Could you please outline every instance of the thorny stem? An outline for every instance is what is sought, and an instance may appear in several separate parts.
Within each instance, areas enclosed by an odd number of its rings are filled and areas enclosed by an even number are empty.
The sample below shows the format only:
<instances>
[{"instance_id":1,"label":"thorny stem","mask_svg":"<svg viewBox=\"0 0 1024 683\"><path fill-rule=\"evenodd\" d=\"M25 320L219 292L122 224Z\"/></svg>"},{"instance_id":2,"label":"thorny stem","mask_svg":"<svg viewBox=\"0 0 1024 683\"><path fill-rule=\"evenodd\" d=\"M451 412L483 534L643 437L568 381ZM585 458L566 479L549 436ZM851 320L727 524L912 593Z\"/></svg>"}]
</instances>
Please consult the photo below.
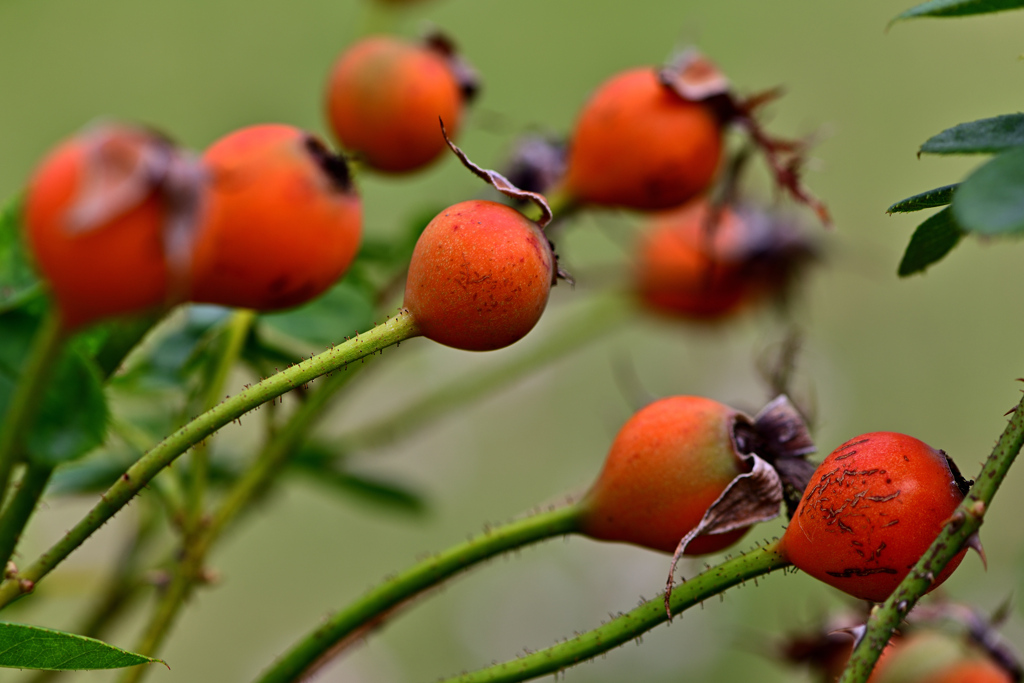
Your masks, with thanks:
<instances>
[{"instance_id":1,"label":"thorny stem","mask_svg":"<svg viewBox=\"0 0 1024 683\"><path fill-rule=\"evenodd\" d=\"M251 505L285 465L288 458L309 432L313 424L330 402L331 398L358 373L353 369L322 379L320 385L292 415L287 423L262 450L255 463L235 485L208 524L198 527L187 535L169 585L162 594L146 631L134 651L154 653L158 651L196 585L204 580L204 566L208 553L228 524ZM133 683L140 680L148 673L149 667L132 667L124 672L121 683Z\"/></svg>"},{"instance_id":2,"label":"thorny stem","mask_svg":"<svg viewBox=\"0 0 1024 683\"><path fill-rule=\"evenodd\" d=\"M469 673L446 679L440 683L509 683L528 680L556 672L609 651L640 636L668 619L663 595L644 602L636 608L615 618L599 627L547 648L518 658ZM673 614L677 614L729 588L790 565L777 548L776 541L711 568L676 587L671 594L670 607Z\"/></svg>"},{"instance_id":3,"label":"thorny stem","mask_svg":"<svg viewBox=\"0 0 1024 683\"><path fill-rule=\"evenodd\" d=\"M409 436L422 427L433 424L439 418L456 413L459 409L472 404L517 381L605 334L620 327L621 322L638 310L626 296L616 293L599 299L595 304L588 304L585 311L579 312L557 331L531 350L497 366L464 376L427 393L406 406L378 421L357 429L341 437L339 451L346 452L381 447Z\"/></svg>"},{"instance_id":4,"label":"thorny stem","mask_svg":"<svg viewBox=\"0 0 1024 683\"><path fill-rule=\"evenodd\" d=\"M1024 397L1022 397L978 476L975 484L928 550L924 553L908 575L884 603L874 608L866 625L866 631L855 648L839 683L862 683L866 681L893 631L914 606L919 598L931 587L934 579L979 528L995 494L1024 443Z\"/></svg>"},{"instance_id":5,"label":"thorny stem","mask_svg":"<svg viewBox=\"0 0 1024 683\"><path fill-rule=\"evenodd\" d=\"M158 518L152 505L142 507L140 518L134 532L126 542L121 551L113 572L106 580L97 598L80 624L71 631L77 634L94 638L101 638L106 630L126 611L141 594L147 584L140 575L140 563L142 553L153 539ZM59 675L61 671L39 671L28 683L46 683Z\"/></svg>"},{"instance_id":6,"label":"thorny stem","mask_svg":"<svg viewBox=\"0 0 1024 683\"><path fill-rule=\"evenodd\" d=\"M193 445L256 407L314 379L385 348L420 334L411 314L403 309L399 314L382 324L337 346L265 379L249 387L196 418L163 440L126 471L122 477L102 495L99 503L63 537L26 569L0 584L0 608L31 591L38 582L131 500L153 477Z\"/></svg>"},{"instance_id":7,"label":"thorny stem","mask_svg":"<svg viewBox=\"0 0 1024 683\"><path fill-rule=\"evenodd\" d=\"M220 400L229 374L239 358L247 336L255 319L255 313L251 310L241 309L234 312L229 319L222 344L221 352L217 357L214 371L207 386L201 409L207 411L215 407ZM193 533L200 523L203 512L203 505L209 474L209 455L205 443L200 443L193 449L192 458L191 484L189 492L189 518L185 526L186 534Z\"/></svg>"},{"instance_id":8,"label":"thorny stem","mask_svg":"<svg viewBox=\"0 0 1024 683\"><path fill-rule=\"evenodd\" d=\"M67 338L67 331L63 325L58 311L55 306L48 312L36 334L31 351L0 424L0 505L4 501L12 472L22 453L22 442L28 431L46 391L48 379Z\"/></svg>"},{"instance_id":9,"label":"thorny stem","mask_svg":"<svg viewBox=\"0 0 1024 683\"><path fill-rule=\"evenodd\" d=\"M257 679L259 683L282 683L299 680L349 643L379 625L404 604L445 580L475 565L500 553L578 530L581 507L570 505L537 514L486 530L483 534L452 547L417 564L381 584L331 617L297 643Z\"/></svg>"}]
</instances>

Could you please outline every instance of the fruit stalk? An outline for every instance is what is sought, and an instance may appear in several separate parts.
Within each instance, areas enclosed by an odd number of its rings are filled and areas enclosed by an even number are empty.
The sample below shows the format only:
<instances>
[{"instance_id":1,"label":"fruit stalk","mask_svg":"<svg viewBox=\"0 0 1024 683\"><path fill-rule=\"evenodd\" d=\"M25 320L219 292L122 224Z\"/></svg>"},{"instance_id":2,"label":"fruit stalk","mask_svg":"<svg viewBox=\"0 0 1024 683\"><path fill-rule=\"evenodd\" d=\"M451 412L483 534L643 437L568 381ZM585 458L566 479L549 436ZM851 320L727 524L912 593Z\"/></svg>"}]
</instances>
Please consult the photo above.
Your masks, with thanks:
<instances>
[{"instance_id":1,"label":"fruit stalk","mask_svg":"<svg viewBox=\"0 0 1024 683\"><path fill-rule=\"evenodd\" d=\"M122 508L156 475L192 446L249 411L301 385L387 347L418 335L419 331L411 315L404 310L386 322L337 346L265 379L219 404L167 437L127 470L118 481L105 492L94 508L54 545L23 571L0 584L0 609L32 589L34 584L45 576Z\"/></svg>"},{"instance_id":2,"label":"fruit stalk","mask_svg":"<svg viewBox=\"0 0 1024 683\"><path fill-rule=\"evenodd\" d=\"M544 512L489 529L482 534L427 559L381 584L336 614L297 643L258 679L258 683L283 683L300 679L320 664L322 659L335 653L349 641L380 625L392 612L430 588L478 563L501 553L550 538L575 532L578 527L580 509L574 504Z\"/></svg>"},{"instance_id":3,"label":"fruit stalk","mask_svg":"<svg viewBox=\"0 0 1024 683\"><path fill-rule=\"evenodd\" d=\"M528 680L560 671L585 660L593 658L639 637L668 619L662 594L593 630L580 634L569 640L513 660L441 681L441 683L509 683ZM777 543L773 542L711 568L676 587L671 596L670 606L673 614L677 614L729 588L789 565L777 548Z\"/></svg>"},{"instance_id":4,"label":"fruit stalk","mask_svg":"<svg viewBox=\"0 0 1024 683\"><path fill-rule=\"evenodd\" d=\"M895 628L932 584L933 580L979 528L995 494L1024 443L1024 397L1022 397L977 478L976 483L944 527L942 531L904 580L881 606L874 609L866 624L866 631L854 650L839 683L865 683Z\"/></svg>"}]
</instances>

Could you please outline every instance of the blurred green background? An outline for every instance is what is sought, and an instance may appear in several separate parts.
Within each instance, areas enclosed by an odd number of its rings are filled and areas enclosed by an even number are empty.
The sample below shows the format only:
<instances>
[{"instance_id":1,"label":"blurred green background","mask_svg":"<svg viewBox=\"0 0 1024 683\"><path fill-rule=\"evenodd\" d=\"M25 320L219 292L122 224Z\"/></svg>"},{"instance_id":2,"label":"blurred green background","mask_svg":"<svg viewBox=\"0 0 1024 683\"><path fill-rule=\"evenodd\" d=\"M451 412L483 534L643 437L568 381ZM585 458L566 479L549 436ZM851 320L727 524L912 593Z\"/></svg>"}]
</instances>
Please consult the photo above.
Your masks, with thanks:
<instances>
[{"instance_id":1,"label":"blurred green background","mask_svg":"<svg viewBox=\"0 0 1024 683\"><path fill-rule=\"evenodd\" d=\"M515 135L533 129L566 132L586 95L609 74L626 67L662 62L677 45L696 44L720 65L741 93L784 85L788 94L770 109L770 127L781 134L819 136L807 184L831 207L836 227L827 234L807 212L808 228L828 246L827 262L808 279L795 313L805 335L796 384L797 397L815 409L817 442L824 453L862 431L891 430L907 432L951 453L967 476L977 472L1017 399L1024 368L1021 244L968 240L943 263L905 282L894 275L902 250L923 214L888 217L883 210L896 199L961 179L978 160L914 156L921 141L956 123L1020 110L1022 12L961 20L927 20L885 27L908 4L892 0L828 3L805 0L691 2L676 0L523 0L513 3L435 0L420 3L397 23L398 31L414 36L428 20L449 32L484 77L484 89L459 142L478 164L497 166ZM762 312L713 330L642 318L408 440L359 459L360 469L394 476L428 494L430 514L415 519L342 500L307 482L293 481L236 529L211 560L222 582L196 595L163 655L172 668L152 670L149 681L246 681L320 619L387 575L482 528L585 488L596 475L612 437L632 409L613 368L626 358L642 387L654 395L694 392L754 411L769 398L756 361L786 333L776 316ZM322 87L333 58L367 26L367 2L354 0L144 3L125 0L7 0L0 4L0 198L14 194L49 147L97 117L152 123L197 150L239 125L280 120L323 133ZM427 599L320 674L317 680L368 683L432 680L547 646L659 592L668 567L666 556L575 538L545 544L488 564ZM630 645L567 672L570 682L808 680L764 656L782 632L807 627L843 598L804 575L777 574L728 593ZM333 415L326 430L338 433L405 404L428 388L517 356L542 343L593 290L584 274L624 259L619 239L629 235L629 216L583 217L561 235L562 263L582 276L575 290L560 284L539 327L519 345L486 355L452 351L421 340L401 345ZM990 570L972 556L945 585L947 594L989 610L1024 587L1024 527L1017 518L1024 482L1019 464L997 498L983 530ZM419 178L363 178L367 235L386 236L424 206L446 205L482 193L479 182L449 158ZM39 587L46 605L11 611L11 619L67 629L112 553L130 508ZM85 500L49 500L24 548L26 559L46 548L94 502ZM1005 633L1020 646L1024 632L1019 604ZM138 618L107 640L131 648ZM780 521L758 527L743 543L780 534ZM112 674L72 674L72 680L107 681ZM682 563L684 577L700 571L702 560ZM220 438L245 438L232 426Z\"/></svg>"}]
</instances>

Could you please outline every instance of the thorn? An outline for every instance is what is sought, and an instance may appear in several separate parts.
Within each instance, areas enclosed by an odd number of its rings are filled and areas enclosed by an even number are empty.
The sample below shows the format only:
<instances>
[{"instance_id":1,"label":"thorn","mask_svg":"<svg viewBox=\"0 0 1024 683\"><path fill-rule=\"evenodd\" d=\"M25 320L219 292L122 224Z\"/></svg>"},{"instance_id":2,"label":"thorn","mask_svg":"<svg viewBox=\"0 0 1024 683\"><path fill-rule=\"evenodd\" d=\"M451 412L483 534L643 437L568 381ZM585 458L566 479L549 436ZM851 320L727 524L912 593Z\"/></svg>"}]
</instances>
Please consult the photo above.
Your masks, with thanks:
<instances>
[{"instance_id":1,"label":"thorn","mask_svg":"<svg viewBox=\"0 0 1024 683\"><path fill-rule=\"evenodd\" d=\"M967 538L965 545L978 553L983 563L983 567L987 572L987 558L983 546L981 542L979 533L976 531Z\"/></svg>"}]
</instances>

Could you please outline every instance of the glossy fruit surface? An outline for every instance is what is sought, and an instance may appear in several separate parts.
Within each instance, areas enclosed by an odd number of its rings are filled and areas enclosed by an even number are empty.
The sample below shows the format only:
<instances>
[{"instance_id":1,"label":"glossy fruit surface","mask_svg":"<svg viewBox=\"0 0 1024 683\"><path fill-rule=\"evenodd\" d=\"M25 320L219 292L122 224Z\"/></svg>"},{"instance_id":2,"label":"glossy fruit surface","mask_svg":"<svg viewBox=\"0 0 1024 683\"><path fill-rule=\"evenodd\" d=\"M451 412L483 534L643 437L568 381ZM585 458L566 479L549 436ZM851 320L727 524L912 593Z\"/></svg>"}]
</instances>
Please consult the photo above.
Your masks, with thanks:
<instances>
[{"instance_id":1,"label":"glossy fruit surface","mask_svg":"<svg viewBox=\"0 0 1024 683\"><path fill-rule=\"evenodd\" d=\"M636 290L644 304L654 311L684 318L710 320L724 318L768 297L781 295L799 272L814 256L813 247L790 224L770 214L745 207L722 207L715 215L706 200L699 199L677 209L653 215L639 242L634 267Z\"/></svg>"},{"instance_id":2,"label":"glossy fruit surface","mask_svg":"<svg viewBox=\"0 0 1024 683\"><path fill-rule=\"evenodd\" d=\"M726 405L710 399L693 396L674 396L653 402L632 416L621 429L613 442L602 471L582 503L581 532L596 539L625 542L665 552L673 552L682 538L698 525L705 512L736 476L746 471L747 466L736 451L732 434L739 413ZM695 555L716 552L736 542L748 531L744 528L718 535L698 536L687 547L686 554Z\"/></svg>"},{"instance_id":3,"label":"glossy fruit surface","mask_svg":"<svg viewBox=\"0 0 1024 683\"><path fill-rule=\"evenodd\" d=\"M654 210L677 206L704 192L712 182L722 153L722 137L720 124L710 109L703 104L687 100L660 83L654 68L636 68L616 75L600 86L583 108L572 135L568 157L565 189L574 200L586 204Z\"/></svg>"},{"instance_id":4,"label":"glossy fruit surface","mask_svg":"<svg viewBox=\"0 0 1024 683\"><path fill-rule=\"evenodd\" d=\"M330 153L319 141L300 129L276 123L247 127L223 137L208 148L203 157L211 177L204 220L195 239L191 300L270 311L298 305L325 291L344 273L356 254L360 242L362 214L361 201L352 186L344 160Z\"/></svg>"},{"instance_id":5,"label":"glossy fruit surface","mask_svg":"<svg viewBox=\"0 0 1024 683\"><path fill-rule=\"evenodd\" d=\"M329 77L326 100L327 119L338 141L374 169L385 172L402 173L416 170L436 159L447 147L439 128L439 118L443 121L451 137L456 136L461 123L464 100L462 88L445 55L427 46L410 43L388 36L372 36L354 44L339 57Z\"/></svg>"},{"instance_id":6,"label":"glossy fruit surface","mask_svg":"<svg viewBox=\"0 0 1024 683\"><path fill-rule=\"evenodd\" d=\"M937 536L964 497L944 454L915 438L895 432L874 432L855 437L832 452L817 468L782 539L781 548L797 568L857 598L880 602L887 598ZM964 554L962 550L935 580L932 589L942 583L957 567Z\"/></svg>"},{"instance_id":7,"label":"glossy fruit surface","mask_svg":"<svg viewBox=\"0 0 1024 683\"><path fill-rule=\"evenodd\" d=\"M156 183L145 179L147 173L143 168L148 155L172 155L169 143L147 130L117 125L98 128L63 142L42 161L28 183L24 219L29 244L35 260L51 288L66 327L73 329L105 317L156 309L169 302L168 270L164 239L169 208Z\"/></svg>"},{"instance_id":8,"label":"glossy fruit surface","mask_svg":"<svg viewBox=\"0 0 1024 683\"><path fill-rule=\"evenodd\" d=\"M426 227L415 246L408 273L404 304L412 313L422 334L436 342L459 349L481 351L505 347L525 336L535 325L545 309L555 272L555 258L547 238L536 224L511 207L487 200L470 200L452 206L438 214Z\"/></svg>"}]
</instances>

